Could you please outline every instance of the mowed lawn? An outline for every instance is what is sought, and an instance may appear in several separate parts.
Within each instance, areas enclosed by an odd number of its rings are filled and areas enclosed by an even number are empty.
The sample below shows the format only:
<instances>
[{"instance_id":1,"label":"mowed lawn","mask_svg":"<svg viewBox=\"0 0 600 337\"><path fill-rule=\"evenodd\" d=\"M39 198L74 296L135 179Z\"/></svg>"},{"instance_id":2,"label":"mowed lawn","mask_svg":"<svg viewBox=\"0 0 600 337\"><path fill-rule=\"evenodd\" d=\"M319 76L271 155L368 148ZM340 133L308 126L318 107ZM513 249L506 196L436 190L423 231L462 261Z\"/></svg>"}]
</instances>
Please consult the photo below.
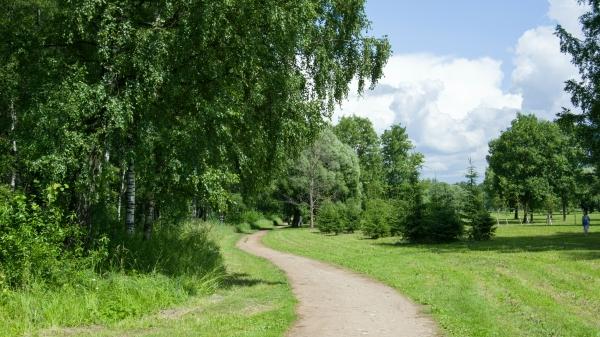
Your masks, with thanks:
<instances>
[{"instance_id":1,"label":"mowed lawn","mask_svg":"<svg viewBox=\"0 0 600 337\"><path fill-rule=\"evenodd\" d=\"M392 286L418 303L423 304L423 310L432 315L447 336L600 336L600 226L593 227L590 236L583 236L581 226L510 225L499 227L495 240L480 243L462 242L440 245L421 245L399 244L397 238L371 240L363 238L360 234L326 235L306 229L285 229L272 231L264 239L265 244L273 248L333 263L368 275Z\"/></svg>"}]
</instances>

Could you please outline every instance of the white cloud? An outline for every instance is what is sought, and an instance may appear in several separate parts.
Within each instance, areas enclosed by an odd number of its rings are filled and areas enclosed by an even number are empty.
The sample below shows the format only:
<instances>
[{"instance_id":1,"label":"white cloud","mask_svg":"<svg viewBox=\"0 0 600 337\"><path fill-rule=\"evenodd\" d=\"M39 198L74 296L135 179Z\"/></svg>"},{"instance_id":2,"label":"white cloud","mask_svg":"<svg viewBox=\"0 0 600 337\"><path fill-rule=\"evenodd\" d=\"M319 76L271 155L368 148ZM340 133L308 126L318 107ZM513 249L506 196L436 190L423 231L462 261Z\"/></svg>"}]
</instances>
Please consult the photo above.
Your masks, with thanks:
<instances>
[{"instance_id":1,"label":"white cloud","mask_svg":"<svg viewBox=\"0 0 600 337\"><path fill-rule=\"evenodd\" d=\"M362 97L352 96L335 113L332 120L336 121L343 115L356 115L370 118L379 134L395 122L405 126L417 150L425 154L426 161L423 173L423 177L433 177L450 182L462 180L469 156L482 174L486 165L487 145L490 139L497 137L501 131L509 126L517 111L532 113L544 118L553 119L563 106L570 107L569 95L564 92L564 81L577 77L577 73L568 56L561 53L558 39L554 34L554 26L540 26L528 30L514 43L514 68L510 74L510 83L508 91L502 87L503 74L500 61L487 57L471 59L423 54L405 54L392 57L384 70L385 76L375 90L366 92ZM548 17L577 36L581 36L578 18L588 9L574 0L549 0Z\"/></svg>"},{"instance_id":2,"label":"white cloud","mask_svg":"<svg viewBox=\"0 0 600 337\"><path fill-rule=\"evenodd\" d=\"M452 181L461 179L468 157L472 156L482 171L489 138L497 136L501 128L505 127L520 108L522 99L520 95L504 92L501 88L503 76L500 62L490 58L471 59L435 56L427 54L409 54L395 56L391 58L384 72L385 76L374 91L365 93L362 97L352 96L334 115L334 121L343 115L356 115L371 118L379 134L393 123L400 123L405 126L418 151L422 152L427 156L423 176L430 177L436 175Z\"/></svg>"},{"instance_id":3,"label":"white cloud","mask_svg":"<svg viewBox=\"0 0 600 337\"><path fill-rule=\"evenodd\" d=\"M565 81L577 76L576 68L570 63L570 56L561 53L558 39L554 34L554 27L541 26L525 32L518 41L515 50L514 68L511 77L514 90L521 93L524 99L523 107L526 112L533 112L542 117L549 119L553 119L563 106L570 107L569 95L564 92Z\"/></svg>"},{"instance_id":4,"label":"white cloud","mask_svg":"<svg viewBox=\"0 0 600 337\"><path fill-rule=\"evenodd\" d=\"M575 0L549 0L549 5L548 17L555 21L568 31L578 37L582 37L581 29L579 21L579 17L587 11L587 5L581 5Z\"/></svg>"}]
</instances>

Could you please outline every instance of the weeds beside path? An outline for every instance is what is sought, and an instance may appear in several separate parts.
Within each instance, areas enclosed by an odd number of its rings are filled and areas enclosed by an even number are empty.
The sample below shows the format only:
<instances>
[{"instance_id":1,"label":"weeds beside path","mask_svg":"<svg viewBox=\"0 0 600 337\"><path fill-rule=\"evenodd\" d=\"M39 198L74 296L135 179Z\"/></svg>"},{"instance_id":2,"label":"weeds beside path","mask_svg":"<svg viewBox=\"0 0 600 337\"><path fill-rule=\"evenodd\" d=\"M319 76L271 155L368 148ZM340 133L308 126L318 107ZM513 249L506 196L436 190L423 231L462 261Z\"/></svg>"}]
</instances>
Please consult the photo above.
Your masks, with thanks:
<instances>
[{"instance_id":1,"label":"weeds beside path","mask_svg":"<svg viewBox=\"0 0 600 337\"><path fill-rule=\"evenodd\" d=\"M70 327L54 327L31 332L29 336L57 337L62 336L123 336L132 337L136 336L171 337L185 336L212 337L281 337L295 318L294 309L295 301L284 274L268 262L245 253L235 248L235 244L242 235L234 233L233 226L215 226L213 233L223 253L228 275L219 289L212 296L200 295L192 297L183 304L163 309L148 315L136 318L129 318L113 323L102 325L86 325Z\"/></svg>"}]
</instances>

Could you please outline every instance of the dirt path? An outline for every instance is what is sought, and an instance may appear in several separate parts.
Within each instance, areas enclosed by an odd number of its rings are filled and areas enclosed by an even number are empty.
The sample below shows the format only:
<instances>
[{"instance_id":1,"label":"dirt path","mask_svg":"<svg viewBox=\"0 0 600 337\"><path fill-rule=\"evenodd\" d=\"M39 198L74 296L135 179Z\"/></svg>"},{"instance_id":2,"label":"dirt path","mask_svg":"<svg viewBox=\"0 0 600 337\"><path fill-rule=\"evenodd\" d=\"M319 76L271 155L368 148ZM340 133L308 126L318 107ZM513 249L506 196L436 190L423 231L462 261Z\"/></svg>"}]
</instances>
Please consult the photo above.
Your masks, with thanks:
<instances>
[{"instance_id":1,"label":"dirt path","mask_svg":"<svg viewBox=\"0 0 600 337\"><path fill-rule=\"evenodd\" d=\"M297 310L299 318L287 335L289 337L345 337L364 336L387 337L438 336L436 325L431 319L420 314L419 307L397 293L394 289L354 273L306 258L269 249L261 243L261 239L267 232L259 232L242 239L237 245L242 250L269 260L286 272L299 303Z\"/></svg>"}]
</instances>

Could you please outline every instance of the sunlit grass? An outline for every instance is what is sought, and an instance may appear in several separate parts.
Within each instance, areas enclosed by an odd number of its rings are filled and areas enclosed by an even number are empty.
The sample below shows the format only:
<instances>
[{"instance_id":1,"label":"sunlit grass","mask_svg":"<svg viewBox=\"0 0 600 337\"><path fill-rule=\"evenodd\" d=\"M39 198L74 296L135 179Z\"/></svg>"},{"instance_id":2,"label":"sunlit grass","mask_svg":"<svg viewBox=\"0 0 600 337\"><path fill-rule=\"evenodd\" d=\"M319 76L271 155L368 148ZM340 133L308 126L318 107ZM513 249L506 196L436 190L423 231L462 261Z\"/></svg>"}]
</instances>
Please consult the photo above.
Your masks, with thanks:
<instances>
[{"instance_id":1,"label":"sunlit grass","mask_svg":"<svg viewBox=\"0 0 600 337\"><path fill-rule=\"evenodd\" d=\"M333 236L324 235L304 229L289 229L273 231L265 237L264 242L273 248L330 262L368 275L392 286L424 306L425 311L430 312L448 336L600 336L600 226L595 227L592 221L592 234L584 237L580 226L511 225L499 227L496 238L489 242L459 242L441 245L421 245L399 244L397 237L370 241L358 234Z\"/></svg>"},{"instance_id":2,"label":"sunlit grass","mask_svg":"<svg viewBox=\"0 0 600 337\"><path fill-rule=\"evenodd\" d=\"M50 337L57 336L207 336L281 337L295 318L294 309L295 301L284 274L267 261L254 257L235 248L235 243L243 236L234 232L233 226L213 225L210 235L220 248L227 272L219 276L218 284L213 283L202 284L203 280L156 273L132 275L114 273L104 279L96 279L94 288L72 287L53 291L25 292L15 292L10 300L4 295L0 304L0 336L17 336L21 335ZM102 315L102 310L107 310L111 315Z\"/></svg>"}]
</instances>

